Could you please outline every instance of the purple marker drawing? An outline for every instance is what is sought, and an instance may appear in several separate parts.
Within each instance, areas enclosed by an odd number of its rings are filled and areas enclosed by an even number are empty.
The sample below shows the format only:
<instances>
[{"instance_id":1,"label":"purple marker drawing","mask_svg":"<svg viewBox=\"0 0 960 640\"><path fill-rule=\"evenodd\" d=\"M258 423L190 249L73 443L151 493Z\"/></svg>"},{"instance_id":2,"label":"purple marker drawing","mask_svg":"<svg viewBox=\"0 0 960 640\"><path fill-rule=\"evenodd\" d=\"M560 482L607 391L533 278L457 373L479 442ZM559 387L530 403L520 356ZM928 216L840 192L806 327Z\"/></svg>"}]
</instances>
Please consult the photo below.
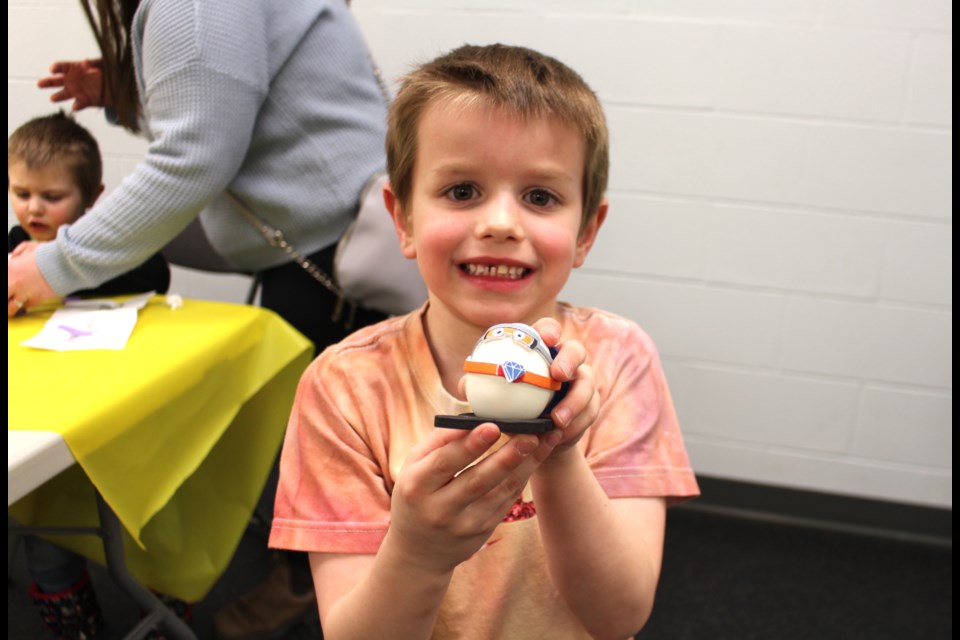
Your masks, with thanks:
<instances>
[{"instance_id":1,"label":"purple marker drawing","mask_svg":"<svg viewBox=\"0 0 960 640\"><path fill-rule=\"evenodd\" d=\"M70 334L71 339L80 337L85 336L93 335L93 332L75 328L70 326L61 324L57 327L66 331Z\"/></svg>"}]
</instances>

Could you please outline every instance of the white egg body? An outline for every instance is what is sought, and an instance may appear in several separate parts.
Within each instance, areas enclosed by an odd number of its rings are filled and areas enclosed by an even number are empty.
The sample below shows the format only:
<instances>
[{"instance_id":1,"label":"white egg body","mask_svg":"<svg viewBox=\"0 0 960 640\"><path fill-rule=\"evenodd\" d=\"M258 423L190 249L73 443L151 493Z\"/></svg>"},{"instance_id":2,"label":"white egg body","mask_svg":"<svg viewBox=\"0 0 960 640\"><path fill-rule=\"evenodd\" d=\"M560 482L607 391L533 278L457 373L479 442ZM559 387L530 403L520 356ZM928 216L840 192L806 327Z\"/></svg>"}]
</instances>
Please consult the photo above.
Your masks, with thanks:
<instances>
[{"instance_id":1,"label":"white egg body","mask_svg":"<svg viewBox=\"0 0 960 640\"><path fill-rule=\"evenodd\" d=\"M466 373L465 378L465 392L473 413L479 417L508 420L531 420L539 417L553 396L552 390L521 382L510 382L503 376L472 373ZM513 340L503 339L478 343L470 359L479 362L497 364L512 362L519 364L527 371L549 378L549 365L540 354Z\"/></svg>"}]
</instances>

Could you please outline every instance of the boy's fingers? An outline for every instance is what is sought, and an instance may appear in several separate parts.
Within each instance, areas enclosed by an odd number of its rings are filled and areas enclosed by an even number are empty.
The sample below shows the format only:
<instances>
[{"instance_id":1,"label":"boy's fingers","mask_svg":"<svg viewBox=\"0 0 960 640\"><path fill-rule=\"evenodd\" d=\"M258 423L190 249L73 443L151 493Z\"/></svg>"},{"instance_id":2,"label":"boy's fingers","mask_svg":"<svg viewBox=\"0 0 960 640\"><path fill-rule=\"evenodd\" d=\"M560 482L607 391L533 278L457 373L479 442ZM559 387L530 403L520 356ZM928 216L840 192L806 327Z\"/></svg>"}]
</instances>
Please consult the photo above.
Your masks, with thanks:
<instances>
[{"instance_id":1,"label":"boy's fingers","mask_svg":"<svg viewBox=\"0 0 960 640\"><path fill-rule=\"evenodd\" d=\"M561 333L561 325L554 319L549 317L545 317L534 322L532 326L541 336L546 346L551 347L556 346L559 341Z\"/></svg>"},{"instance_id":2,"label":"boy's fingers","mask_svg":"<svg viewBox=\"0 0 960 640\"><path fill-rule=\"evenodd\" d=\"M595 422L599 413L599 397L594 388L591 388L589 394L585 395L585 400L580 405L580 409L575 412L569 420L569 424L563 427L565 431L569 431L575 433L582 433ZM577 399L578 405L581 401Z\"/></svg>"},{"instance_id":3,"label":"boy's fingers","mask_svg":"<svg viewBox=\"0 0 960 640\"><path fill-rule=\"evenodd\" d=\"M586 349L578 340L571 340L566 342L561 346L559 345L562 329L560 323L551 317L545 317L536 321L532 326L537 330L547 347L556 347L558 351L550 368L551 377L557 380L566 381L573 379L580 365L584 363L586 358Z\"/></svg>"},{"instance_id":4,"label":"boy's fingers","mask_svg":"<svg viewBox=\"0 0 960 640\"><path fill-rule=\"evenodd\" d=\"M572 422L571 427L574 432L583 431L595 422L599 414L599 397L594 391L584 411L577 415Z\"/></svg>"},{"instance_id":5,"label":"boy's fingers","mask_svg":"<svg viewBox=\"0 0 960 640\"><path fill-rule=\"evenodd\" d=\"M596 395L596 389L591 365L581 364L577 370L577 377L570 385L568 392L561 402L551 411L551 416L558 427L565 430L575 423L579 424L584 417L589 418L591 423L596 416L589 416L590 405Z\"/></svg>"},{"instance_id":6,"label":"boy's fingers","mask_svg":"<svg viewBox=\"0 0 960 640\"><path fill-rule=\"evenodd\" d=\"M449 429L434 429L427 438L416 445L411 449L408 455L408 460L412 462L425 458L433 452L451 442L465 437L469 434L465 430Z\"/></svg>"},{"instance_id":7,"label":"boy's fingers","mask_svg":"<svg viewBox=\"0 0 960 640\"><path fill-rule=\"evenodd\" d=\"M502 501L512 502L522 490L536 466L549 455L549 451L539 451L546 446L543 440L531 435L518 435L510 438L508 442L479 463L466 469L447 489L452 493L458 494L456 500L466 505L475 502L483 501L491 504L495 507Z\"/></svg>"},{"instance_id":8,"label":"boy's fingers","mask_svg":"<svg viewBox=\"0 0 960 640\"><path fill-rule=\"evenodd\" d=\"M434 491L447 484L459 473L487 451L500 437L500 429L492 423L484 423L471 430L449 429L435 429L426 440L412 449L407 461L420 462L418 474L421 478L420 482L427 491Z\"/></svg>"},{"instance_id":9,"label":"boy's fingers","mask_svg":"<svg viewBox=\"0 0 960 640\"><path fill-rule=\"evenodd\" d=\"M570 340L563 344L550 367L551 377L561 381L568 381L580 376L579 371L586 361L586 350L582 343L576 340Z\"/></svg>"}]
</instances>

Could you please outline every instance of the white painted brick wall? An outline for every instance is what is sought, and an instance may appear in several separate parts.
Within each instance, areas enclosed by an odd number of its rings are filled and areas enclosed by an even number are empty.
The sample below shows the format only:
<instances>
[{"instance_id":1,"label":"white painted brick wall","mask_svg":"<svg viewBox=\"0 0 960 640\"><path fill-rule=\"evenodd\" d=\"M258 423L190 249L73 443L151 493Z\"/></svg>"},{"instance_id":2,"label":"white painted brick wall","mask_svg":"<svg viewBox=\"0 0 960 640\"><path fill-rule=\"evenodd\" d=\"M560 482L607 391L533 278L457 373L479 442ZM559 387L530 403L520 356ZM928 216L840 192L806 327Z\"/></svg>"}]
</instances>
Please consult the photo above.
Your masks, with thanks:
<instances>
[{"instance_id":1,"label":"white painted brick wall","mask_svg":"<svg viewBox=\"0 0 960 640\"><path fill-rule=\"evenodd\" d=\"M880 287L880 277L887 226L885 222L867 218L767 209L755 209L738 206L723 205L715 207L706 249L707 279L713 282L868 297L876 296Z\"/></svg>"},{"instance_id":2,"label":"white painted brick wall","mask_svg":"<svg viewBox=\"0 0 960 640\"><path fill-rule=\"evenodd\" d=\"M952 91L944 95L944 89L952 86L952 36L940 34L919 34L916 38L911 72L911 82L908 90L905 120L910 123L925 124L952 128Z\"/></svg>"},{"instance_id":3,"label":"white painted brick wall","mask_svg":"<svg viewBox=\"0 0 960 640\"><path fill-rule=\"evenodd\" d=\"M899 118L909 57L910 35L904 32L886 31L854 31L838 29L812 29L806 26L792 27L773 27L766 25L731 26L718 27L719 35L714 60L715 107L719 109L756 113L893 122Z\"/></svg>"},{"instance_id":4,"label":"white painted brick wall","mask_svg":"<svg viewBox=\"0 0 960 640\"><path fill-rule=\"evenodd\" d=\"M946 0L354 0L353 8L388 79L460 43L508 42L537 48L562 59L584 76L605 103L612 134L611 212L591 257L569 282L563 297L630 316L648 330L661 349L694 464L700 473L735 479L952 508L952 3ZM8 4L8 130L50 106L32 84L52 60L96 53L75 0L14 0ZM104 125L97 114L83 115L105 147L108 189L117 184L143 153L143 144ZM235 282L224 292L221 277L179 272L174 282L188 294L242 300L247 282Z\"/></svg>"}]
</instances>

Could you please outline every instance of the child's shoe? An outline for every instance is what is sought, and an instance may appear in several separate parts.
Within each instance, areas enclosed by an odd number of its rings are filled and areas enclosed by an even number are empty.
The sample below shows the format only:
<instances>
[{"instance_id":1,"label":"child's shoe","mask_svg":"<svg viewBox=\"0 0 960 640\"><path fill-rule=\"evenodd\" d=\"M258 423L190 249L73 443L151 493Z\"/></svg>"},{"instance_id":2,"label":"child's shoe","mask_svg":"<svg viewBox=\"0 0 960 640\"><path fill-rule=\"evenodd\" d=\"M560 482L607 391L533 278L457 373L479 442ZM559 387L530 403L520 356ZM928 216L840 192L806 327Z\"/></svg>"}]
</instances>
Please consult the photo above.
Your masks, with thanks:
<instances>
[{"instance_id":1,"label":"child's shoe","mask_svg":"<svg viewBox=\"0 0 960 640\"><path fill-rule=\"evenodd\" d=\"M192 618L193 608L193 604L187 602L179 599L173 596L153 591L153 593L165 606L185 623L189 623ZM144 640L166 640L167 636L161 629L155 627L145 636Z\"/></svg>"},{"instance_id":2,"label":"child's shoe","mask_svg":"<svg viewBox=\"0 0 960 640\"><path fill-rule=\"evenodd\" d=\"M295 589L293 570L287 556L280 554L266 580L250 592L218 611L214 617L214 637L220 640L274 640L284 636L303 621L308 614L316 615L317 603L312 584L299 594ZM309 578L304 579L309 583Z\"/></svg>"},{"instance_id":3,"label":"child's shoe","mask_svg":"<svg viewBox=\"0 0 960 640\"><path fill-rule=\"evenodd\" d=\"M41 591L37 584L33 583L29 590L29 595L40 613L43 622L59 640L88 640L102 634L104 626L104 618L91 583L89 574L85 571L81 578L72 586L60 592L48 594Z\"/></svg>"}]
</instances>

